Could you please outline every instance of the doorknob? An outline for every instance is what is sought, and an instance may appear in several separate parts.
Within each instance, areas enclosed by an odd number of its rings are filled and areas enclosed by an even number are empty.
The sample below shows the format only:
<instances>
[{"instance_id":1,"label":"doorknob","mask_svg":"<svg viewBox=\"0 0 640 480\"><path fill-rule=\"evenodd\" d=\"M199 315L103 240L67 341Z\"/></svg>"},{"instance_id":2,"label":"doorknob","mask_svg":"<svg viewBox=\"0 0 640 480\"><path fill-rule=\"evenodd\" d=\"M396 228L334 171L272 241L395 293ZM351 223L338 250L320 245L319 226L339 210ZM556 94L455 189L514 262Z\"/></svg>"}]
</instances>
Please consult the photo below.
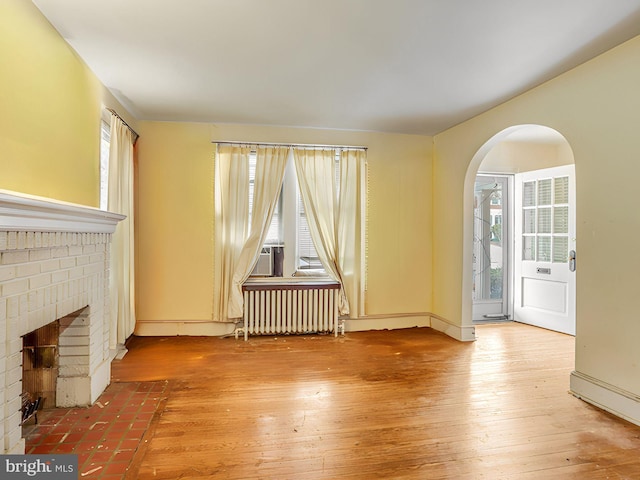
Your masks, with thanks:
<instances>
[{"instance_id":1,"label":"doorknob","mask_svg":"<svg viewBox=\"0 0 640 480\"><path fill-rule=\"evenodd\" d=\"M576 268L576 254L575 250L571 250L569 253L569 269L571 272L575 272Z\"/></svg>"}]
</instances>

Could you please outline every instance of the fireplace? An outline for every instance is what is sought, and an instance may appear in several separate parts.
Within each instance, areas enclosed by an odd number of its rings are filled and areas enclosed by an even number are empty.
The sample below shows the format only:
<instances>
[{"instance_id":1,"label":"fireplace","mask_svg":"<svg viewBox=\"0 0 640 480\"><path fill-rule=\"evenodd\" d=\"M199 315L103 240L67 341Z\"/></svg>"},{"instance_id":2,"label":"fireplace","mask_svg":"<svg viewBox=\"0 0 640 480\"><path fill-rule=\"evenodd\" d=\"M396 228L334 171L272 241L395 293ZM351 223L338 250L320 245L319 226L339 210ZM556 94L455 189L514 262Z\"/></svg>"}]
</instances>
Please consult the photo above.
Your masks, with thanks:
<instances>
[{"instance_id":1,"label":"fireplace","mask_svg":"<svg viewBox=\"0 0 640 480\"><path fill-rule=\"evenodd\" d=\"M7 453L24 453L21 424L23 382L34 381L54 390L46 390L49 401L55 396L55 406L80 406L92 404L109 383L111 361L115 353L110 347L109 281L110 243L117 224L124 216L87 207L4 191L0 191L0 400L4 407L0 412L0 449ZM46 329L57 330L56 343L38 343L38 338ZM37 379L32 378L32 369L48 370ZM55 373L55 381L49 378Z\"/></svg>"}]
</instances>

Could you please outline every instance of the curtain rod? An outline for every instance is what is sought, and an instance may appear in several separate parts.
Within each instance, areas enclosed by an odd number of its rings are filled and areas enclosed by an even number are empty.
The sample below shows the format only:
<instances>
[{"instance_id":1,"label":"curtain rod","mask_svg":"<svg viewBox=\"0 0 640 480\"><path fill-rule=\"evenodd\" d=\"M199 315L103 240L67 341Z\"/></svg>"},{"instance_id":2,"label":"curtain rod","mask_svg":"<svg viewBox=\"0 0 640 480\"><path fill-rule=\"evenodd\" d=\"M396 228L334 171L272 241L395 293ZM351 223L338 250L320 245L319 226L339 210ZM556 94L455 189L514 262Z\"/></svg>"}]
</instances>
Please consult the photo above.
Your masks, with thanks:
<instances>
[{"instance_id":1,"label":"curtain rod","mask_svg":"<svg viewBox=\"0 0 640 480\"><path fill-rule=\"evenodd\" d=\"M122 121L125 126L130 130L133 135L133 144L135 144L136 143L138 138L139 138L139 134L119 115L116 111L110 108L107 108L107 112L108 111Z\"/></svg>"},{"instance_id":2,"label":"curtain rod","mask_svg":"<svg viewBox=\"0 0 640 480\"><path fill-rule=\"evenodd\" d=\"M288 147L315 148L331 148L347 150L362 150L367 151L368 147L362 146L329 145L310 144L290 143L280 143L258 142L225 141L214 141L210 142L220 145L231 145L264 146Z\"/></svg>"}]
</instances>

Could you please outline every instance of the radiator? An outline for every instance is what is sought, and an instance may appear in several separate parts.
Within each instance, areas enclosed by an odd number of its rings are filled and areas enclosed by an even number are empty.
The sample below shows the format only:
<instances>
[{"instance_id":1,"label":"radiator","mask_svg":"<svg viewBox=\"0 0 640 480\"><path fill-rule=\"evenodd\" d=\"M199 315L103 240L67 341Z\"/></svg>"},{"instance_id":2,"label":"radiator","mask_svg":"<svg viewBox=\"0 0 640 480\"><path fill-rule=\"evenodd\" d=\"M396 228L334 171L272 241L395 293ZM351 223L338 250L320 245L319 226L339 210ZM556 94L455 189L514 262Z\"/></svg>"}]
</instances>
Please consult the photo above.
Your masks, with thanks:
<instances>
[{"instance_id":1,"label":"radiator","mask_svg":"<svg viewBox=\"0 0 640 480\"><path fill-rule=\"evenodd\" d=\"M285 284L245 284L243 288L244 296L243 330L245 340L251 335L299 334L315 333L328 333L333 332L337 337L339 319L338 306L340 286L338 283L325 283L301 282Z\"/></svg>"}]
</instances>

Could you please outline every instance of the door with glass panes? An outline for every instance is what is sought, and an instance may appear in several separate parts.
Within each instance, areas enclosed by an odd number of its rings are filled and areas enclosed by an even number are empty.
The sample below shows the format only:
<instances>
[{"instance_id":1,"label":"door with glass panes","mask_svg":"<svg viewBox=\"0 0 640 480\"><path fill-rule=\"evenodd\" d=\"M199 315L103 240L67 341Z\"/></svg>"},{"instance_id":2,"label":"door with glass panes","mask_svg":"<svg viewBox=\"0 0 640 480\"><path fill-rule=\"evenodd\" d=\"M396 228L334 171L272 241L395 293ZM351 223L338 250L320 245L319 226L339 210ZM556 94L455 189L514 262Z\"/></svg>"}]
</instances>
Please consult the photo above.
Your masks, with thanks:
<instances>
[{"instance_id":1,"label":"door with glass panes","mask_svg":"<svg viewBox=\"0 0 640 480\"><path fill-rule=\"evenodd\" d=\"M568 334L575 335L575 298L576 284L575 261L575 188L574 165L567 165L515 175L515 207L514 320Z\"/></svg>"},{"instance_id":2,"label":"door with glass panes","mask_svg":"<svg viewBox=\"0 0 640 480\"><path fill-rule=\"evenodd\" d=\"M472 317L474 321L492 321L509 318L509 309L510 249L510 223L509 192L510 178L505 176L477 174L474 191L474 233L473 256L473 283L472 287L473 303Z\"/></svg>"}]
</instances>

